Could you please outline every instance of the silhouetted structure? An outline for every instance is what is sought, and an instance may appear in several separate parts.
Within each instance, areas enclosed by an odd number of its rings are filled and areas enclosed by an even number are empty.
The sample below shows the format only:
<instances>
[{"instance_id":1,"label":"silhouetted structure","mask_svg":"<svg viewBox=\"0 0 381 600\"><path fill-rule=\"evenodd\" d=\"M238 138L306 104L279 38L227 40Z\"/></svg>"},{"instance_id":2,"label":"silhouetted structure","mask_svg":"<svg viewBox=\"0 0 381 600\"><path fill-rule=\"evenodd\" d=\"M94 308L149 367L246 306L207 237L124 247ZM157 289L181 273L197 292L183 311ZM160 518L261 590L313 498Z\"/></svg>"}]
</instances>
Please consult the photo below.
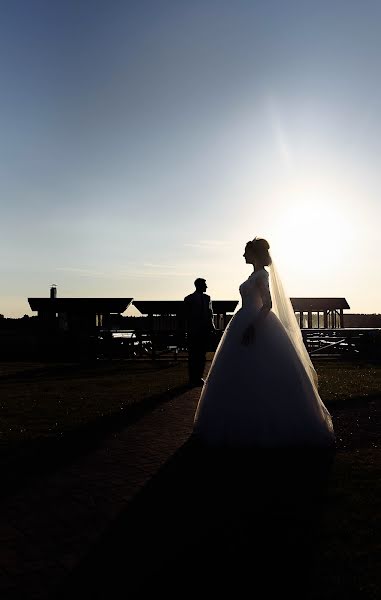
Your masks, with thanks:
<instances>
[{"instance_id":1,"label":"silhouetted structure","mask_svg":"<svg viewBox=\"0 0 381 600\"><path fill-rule=\"evenodd\" d=\"M132 298L125 298L121 299L111 298L27 298L32 311L37 311L40 322L42 326L51 328L62 331L79 331L89 333L94 333L101 327L107 327L108 324L112 324L112 314L119 315L125 311L131 303Z\"/></svg>"},{"instance_id":2,"label":"silhouetted structure","mask_svg":"<svg viewBox=\"0 0 381 600\"><path fill-rule=\"evenodd\" d=\"M372 314L350 313L345 314L345 326L352 328L381 328L381 314Z\"/></svg>"},{"instance_id":3,"label":"silhouetted structure","mask_svg":"<svg viewBox=\"0 0 381 600\"><path fill-rule=\"evenodd\" d=\"M133 305L144 315L146 315L152 319L153 330L168 329L175 329L176 325L182 327L184 326L185 313L185 309L183 300L174 300L170 301L164 300L153 300L149 301L137 300L133 300ZM213 300L213 310L215 325L217 329L224 329L229 321L231 315L235 310L239 300Z\"/></svg>"},{"instance_id":4,"label":"silhouetted structure","mask_svg":"<svg viewBox=\"0 0 381 600\"><path fill-rule=\"evenodd\" d=\"M343 310L350 308L345 298L290 298L294 310L298 319L301 329L306 328L320 328L329 329L344 328L344 315Z\"/></svg>"},{"instance_id":5,"label":"silhouetted structure","mask_svg":"<svg viewBox=\"0 0 381 600\"><path fill-rule=\"evenodd\" d=\"M156 351L171 346L185 350L187 346L185 334L186 330L185 319L185 308L183 300L171 300L173 301L159 300L146 301L140 300L134 300L133 305L147 318L146 331L152 342L152 352L154 356ZM213 305L214 321L217 329L223 330L229 321L238 303L238 300L214 300Z\"/></svg>"},{"instance_id":6,"label":"silhouetted structure","mask_svg":"<svg viewBox=\"0 0 381 600\"><path fill-rule=\"evenodd\" d=\"M117 317L126 310L132 302L132 298L57 298L56 288L52 286L49 298L27 298L31 309L38 312L38 327L40 342L40 349L43 355L51 354L55 357L71 355L86 357L94 356L98 341L98 334L101 329L109 330L113 324L113 316Z\"/></svg>"},{"instance_id":7,"label":"silhouetted structure","mask_svg":"<svg viewBox=\"0 0 381 600\"><path fill-rule=\"evenodd\" d=\"M50 297L42 298L27 298L31 309L38 312L36 327L39 352L46 358L74 358L96 356L114 356L129 357L150 355L154 358L157 352L171 350L176 352L187 349L184 300L134 300L130 298L57 298L57 287L53 284L50 289ZM336 331L344 328L344 310L350 308L345 298L290 298L309 351L315 351L317 342L316 334L319 338L319 345ZM238 305L238 300L212 300L215 327L221 332L225 329ZM120 317L131 303L139 310L143 317ZM127 332L125 336L116 341L112 334L121 331Z\"/></svg>"}]
</instances>

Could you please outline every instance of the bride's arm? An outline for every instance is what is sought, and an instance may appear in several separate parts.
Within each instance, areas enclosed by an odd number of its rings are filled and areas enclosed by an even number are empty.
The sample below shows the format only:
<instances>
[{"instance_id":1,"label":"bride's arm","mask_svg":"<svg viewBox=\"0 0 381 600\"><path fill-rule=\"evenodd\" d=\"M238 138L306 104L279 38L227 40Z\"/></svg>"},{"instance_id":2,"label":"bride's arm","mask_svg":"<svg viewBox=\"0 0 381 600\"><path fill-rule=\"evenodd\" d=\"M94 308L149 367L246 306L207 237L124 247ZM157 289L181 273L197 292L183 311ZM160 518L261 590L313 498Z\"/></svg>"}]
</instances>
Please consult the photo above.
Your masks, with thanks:
<instances>
[{"instance_id":1,"label":"bride's arm","mask_svg":"<svg viewBox=\"0 0 381 600\"><path fill-rule=\"evenodd\" d=\"M269 282L268 277L261 277L257 279L257 284L260 292L261 298L263 303L256 320L256 324L258 324L264 320L264 319L270 311L272 307L272 300L269 286Z\"/></svg>"},{"instance_id":2,"label":"bride's arm","mask_svg":"<svg viewBox=\"0 0 381 600\"><path fill-rule=\"evenodd\" d=\"M243 345L247 345L253 342L255 334L255 328L261 324L264 320L272 308L272 304L271 293L270 293L268 277L259 277L256 282L258 286L262 301L262 306L256 318L254 323L247 327L243 334L242 341Z\"/></svg>"}]
</instances>

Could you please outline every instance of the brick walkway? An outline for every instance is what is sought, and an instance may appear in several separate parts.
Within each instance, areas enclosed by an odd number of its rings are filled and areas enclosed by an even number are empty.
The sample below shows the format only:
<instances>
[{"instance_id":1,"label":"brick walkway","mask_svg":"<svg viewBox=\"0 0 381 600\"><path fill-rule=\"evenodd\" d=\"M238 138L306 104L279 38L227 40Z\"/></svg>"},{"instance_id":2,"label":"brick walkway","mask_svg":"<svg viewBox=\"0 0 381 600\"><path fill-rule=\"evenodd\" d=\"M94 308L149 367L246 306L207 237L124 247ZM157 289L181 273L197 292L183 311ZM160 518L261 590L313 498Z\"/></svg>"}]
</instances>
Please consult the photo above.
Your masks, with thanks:
<instances>
[{"instance_id":1,"label":"brick walkway","mask_svg":"<svg viewBox=\"0 0 381 600\"><path fill-rule=\"evenodd\" d=\"M200 390L196 388L160 405L151 412L122 431L107 438L95 451L53 474L39 478L35 483L0 502L0 532L1 550L0 573L0 597L4 600L16 598L24 598L29 600L51 598L57 589L61 588L68 575L81 561L137 493L187 439L191 430L194 412Z\"/></svg>"}]
</instances>

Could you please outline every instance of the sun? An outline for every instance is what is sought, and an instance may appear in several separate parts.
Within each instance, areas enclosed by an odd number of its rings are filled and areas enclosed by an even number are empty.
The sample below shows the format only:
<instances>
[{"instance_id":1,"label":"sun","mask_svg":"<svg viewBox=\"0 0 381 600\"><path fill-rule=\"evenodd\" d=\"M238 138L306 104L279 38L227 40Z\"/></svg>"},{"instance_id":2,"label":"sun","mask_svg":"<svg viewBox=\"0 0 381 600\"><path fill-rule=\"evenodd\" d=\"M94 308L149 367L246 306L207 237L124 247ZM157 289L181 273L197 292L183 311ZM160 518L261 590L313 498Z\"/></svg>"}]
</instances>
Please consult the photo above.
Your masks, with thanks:
<instances>
[{"instance_id":1,"label":"sun","mask_svg":"<svg viewBox=\"0 0 381 600\"><path fill-rule=\"evenodd\" d=\"M339 206L332 202L299 202L284 210L282 216L278 220L274 233L274 241L283 264L294 264L301 273L312 273L319 274L328 268L335 269L344 259L347 247L351 237L352 229Z\"/></svg>"}]
</instances>

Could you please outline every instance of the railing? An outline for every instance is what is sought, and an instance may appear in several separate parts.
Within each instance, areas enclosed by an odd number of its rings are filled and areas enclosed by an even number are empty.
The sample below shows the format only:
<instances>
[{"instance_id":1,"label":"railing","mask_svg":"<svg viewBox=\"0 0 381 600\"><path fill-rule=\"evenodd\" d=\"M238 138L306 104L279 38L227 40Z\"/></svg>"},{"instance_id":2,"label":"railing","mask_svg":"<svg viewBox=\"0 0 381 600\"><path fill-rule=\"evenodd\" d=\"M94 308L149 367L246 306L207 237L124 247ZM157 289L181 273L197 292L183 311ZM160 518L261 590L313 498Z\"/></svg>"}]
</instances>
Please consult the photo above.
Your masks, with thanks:
<instances>
[{"instance_id":1,"label":"railing","mask_svg":"<svg viewBox=\"0 0 381 600\"><path fill-rule=\"evenodd\" d=\"M115 330L110 332L100 332L98 340L98 355L102 357L117 358L156 358L162 356L173 356L176 360L179 354L187 352L187 344L186 335L183 330L159 331L137 330ZM375 328L356 328L344 329L302 329L303 339L311 358L324 357L336 358L341 357L354 358L358 357L381 358L381 329ZM217 335L217 343L222 335Z\"/></svg>"},{"instance_id":2,"label":"railing","mask_svg":"<svg viewBox=\"0 0 381 600\"><path fill-rule=\"evenodd\" d=\"M377 328L343 328L341 329L303 329L302 333L305 345L311 357L327 356L334 357L370 357L381 358L381 329Z\"/></svg>"},{"instance_id":3,"label":"railing","mask_svg":"<svg viewBox=\"0 0 381 600\"><path fill-rule=\"evenodd\" d=\"M180 331L163 331L141 330L114 330L110 331L100 331L98 339L98 355L102 358L155 358L165 354L172 354L176 360L179 351L186 351L187 347L185 334Z\"/></svg>"}]
</instances>

